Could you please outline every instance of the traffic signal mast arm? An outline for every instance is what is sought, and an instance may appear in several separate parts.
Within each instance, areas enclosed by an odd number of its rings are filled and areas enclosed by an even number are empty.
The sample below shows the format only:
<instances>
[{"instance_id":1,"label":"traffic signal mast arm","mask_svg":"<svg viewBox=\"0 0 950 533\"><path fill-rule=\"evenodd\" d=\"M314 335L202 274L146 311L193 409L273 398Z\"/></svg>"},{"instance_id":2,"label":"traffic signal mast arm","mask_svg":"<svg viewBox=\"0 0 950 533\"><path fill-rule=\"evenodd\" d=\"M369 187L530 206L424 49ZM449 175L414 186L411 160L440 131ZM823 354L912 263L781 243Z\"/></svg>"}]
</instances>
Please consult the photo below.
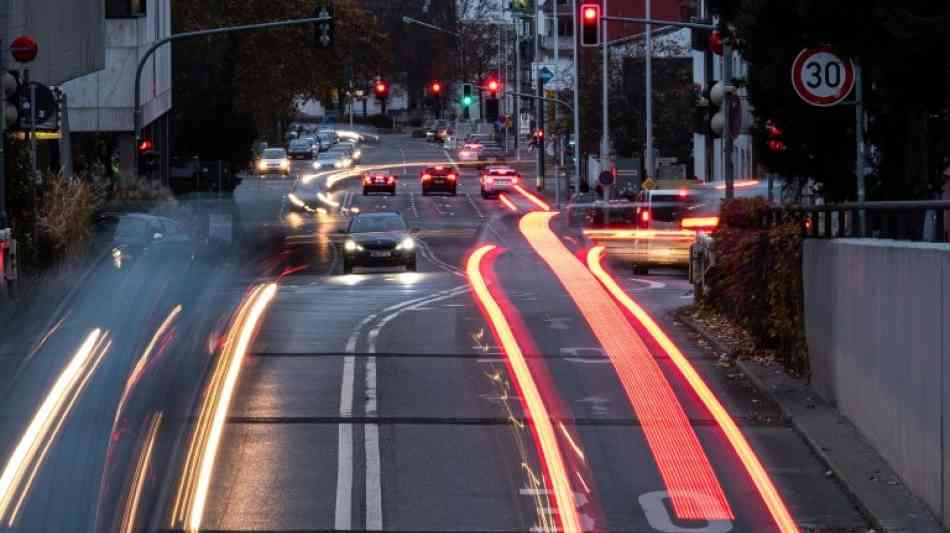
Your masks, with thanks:
<instances>
[{"instance_id":1,"label":"traffic signal mast arm","mask_svg":"<svg viewBox=\"0 0 950 533\"><path fill-rule=\"evenodd\" d=\"M326 22L333 22L333 16L327 17L313 17L237 26L178 33L158 40L146 50L140 59L136 71L134 86L134 106L133 110L134 114L135 138L139 140L141 133L141 103L140 90L142 73L146 62L158 48L170 42L184 39L201 37L218 34L259 30L296 25Z\"/></svg>"},{"instance_id":2,"label":"traffic signal mast arm","mask_svg":"<svg viewBox=\"0 0 950 533\"><path fill-rule=\"evenodd\" d=\"M614 21L632 23L650 24L655 25L668 26L683 27L706 30L714 30L718 28L717 24L696 22L687 22L642 18L612 16L607 15L600 18L605 21Z\"/></svg>"},{"instance_id":3,"label":"traffic signal mast arm","mask_svg":"<svg viewBox=\"0 0 950 533\"><path fill-rule=\"evenodd\" d=\"M506 90L505 94L526 98L537 99L562 105L566 108L573 114L573 106L566 102L562 100L554 98L544 97L539 96L535 94L523 93L511 90Z\"/></svg>"}]
</instances>

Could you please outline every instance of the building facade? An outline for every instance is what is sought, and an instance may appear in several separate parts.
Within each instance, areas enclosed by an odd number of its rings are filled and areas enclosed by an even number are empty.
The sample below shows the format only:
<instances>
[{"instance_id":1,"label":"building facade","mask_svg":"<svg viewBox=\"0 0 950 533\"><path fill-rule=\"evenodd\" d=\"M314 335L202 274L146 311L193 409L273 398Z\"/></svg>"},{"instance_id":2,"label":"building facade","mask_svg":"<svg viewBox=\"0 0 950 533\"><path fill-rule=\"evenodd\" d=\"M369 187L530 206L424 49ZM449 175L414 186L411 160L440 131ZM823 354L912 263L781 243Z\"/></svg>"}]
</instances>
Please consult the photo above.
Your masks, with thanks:
<instances>
[{"instance_id":1,"label":"building facade","mask_svg":"<svg viewBox=\"0 0 950 533\"><path fill-rule=\"evenodd\" d=\"M154 42L171 34L171 8L169 0L106 0L103 21L105 32L105 69L65 83L63 89L68 98L69 120L75 146L80 149L95 134L105 134L118 155L119 175L135 175L136 147L134 136L134 82L136 70L141 57ZM156 178L166 179L170 134L168 113L172 105L172 57L171 46L164 46L156 51L146 63L142 75L140 93L142 112L143 135L153 141L161 156L160 173Z\"/></svg>"}]
</instances>

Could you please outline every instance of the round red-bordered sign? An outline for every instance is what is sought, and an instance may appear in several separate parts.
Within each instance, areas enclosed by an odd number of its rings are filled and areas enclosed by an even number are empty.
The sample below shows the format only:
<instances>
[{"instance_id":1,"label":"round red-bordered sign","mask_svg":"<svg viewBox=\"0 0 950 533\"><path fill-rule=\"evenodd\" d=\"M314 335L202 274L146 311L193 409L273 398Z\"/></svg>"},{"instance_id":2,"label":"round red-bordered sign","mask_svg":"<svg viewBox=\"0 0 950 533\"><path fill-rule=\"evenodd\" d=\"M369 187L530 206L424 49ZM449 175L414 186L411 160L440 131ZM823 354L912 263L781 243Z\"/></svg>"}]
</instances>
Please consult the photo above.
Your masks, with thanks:
<instances>
[{"instance_id":1,"label":"round red-bordered sign","mask_svg":"<svg viewBox=\"0 0 950 533\"><path fill-rule=\"evenodd\" d=\"M839 103L847 97L853 89L855 81L854 66L850 60L845 60L835 54L828 48L802 49L793 62L791 72L791 80L796 93L807 103L814 106L825 107L833 106Z\"/></svg>"},{"instance_id":2,"label":"round red-bordered sign","mask_svg":"<svg viewBox=\"0 0 950 533\"><path fill-rule=\"evenodd\" d=\"M10 49L11 53L16 61L23 63L32 62L36 57L38 53L38 46L36 41L30 36L24 35L18 37L11 42Z\"/></svg>"}]
</instances>

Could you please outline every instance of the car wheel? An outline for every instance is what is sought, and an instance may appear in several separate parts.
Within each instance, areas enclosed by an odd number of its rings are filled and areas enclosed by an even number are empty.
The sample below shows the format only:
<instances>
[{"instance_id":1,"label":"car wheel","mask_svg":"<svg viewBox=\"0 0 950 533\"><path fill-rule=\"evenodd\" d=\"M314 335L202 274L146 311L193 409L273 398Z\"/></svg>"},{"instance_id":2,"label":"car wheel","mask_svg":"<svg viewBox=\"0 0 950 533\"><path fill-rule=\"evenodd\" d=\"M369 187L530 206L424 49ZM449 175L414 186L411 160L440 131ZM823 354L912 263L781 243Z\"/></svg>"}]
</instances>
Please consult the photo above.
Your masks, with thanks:
<instances>
[{"instance_id":1,"label":"car wheel","mask_svg":"<svg viewBox=\"0 0 950 533\"><path fill-rule=\"evenodd\" d=\"M365 190L364 189L362 193L363 195L364 196L368 196L368 192Z\"/></svg>"},{"instance_id":2,"label":"car wheel","mask_svg":"<svg viewBox=\"0 0 950 533\"><path fill-rule=\"evenodd\" d=\"M457 190L455 189L453 189L450 194L452 196L457 196Z\"/></svg>"},{"instance_id":3,"label":"car wheel","mask_svg":"<svg viewBox=\"0 0 950 533\"><path fill-rule=\"evenodd\" d=\"M633 267L633 273L636 275L648 275L649 273L649 267L642 265L635 264Z\"/></svg>"},{"instance_id":4,"label":"car wheel","mask_svg":"<svg viewBox=\"0 0 950 533\"><path fill-rule=\"evenodd\" d=\"M344 260L342 268L344 274L348 274L352 273L353 267L353 265L349 262Z\"/></svg>"},{"instance_id":5,"label":"car wheel","mask_svg":"<svg viewBox=\"0 0 950 533\"><path fill-rule=\"evenodd\" d=\"M484 189L481 189L481 195L483 199L487 199L489 197Z\"/></svg>"},{"instance_id":6,"label":"car wheel","mask_svg":"<svg viewBox=\"0 0 950 533\"><path fill-rule=\"evenodd\" d=\"M394 189L390 192L390 196L395 196L396 194L396 190Z\"/></svg>"},{"instance_id":7,"label":"car wheel","mask_svg":"<svg viewBox=\"0 0 950 533\"><path fill-rule=\"evenodd\" d=\"M415 258L414 257L411 261L406 264L406 270L410 272L416 272L417 270L417 262Z\"/></svg>"}]
</instances>

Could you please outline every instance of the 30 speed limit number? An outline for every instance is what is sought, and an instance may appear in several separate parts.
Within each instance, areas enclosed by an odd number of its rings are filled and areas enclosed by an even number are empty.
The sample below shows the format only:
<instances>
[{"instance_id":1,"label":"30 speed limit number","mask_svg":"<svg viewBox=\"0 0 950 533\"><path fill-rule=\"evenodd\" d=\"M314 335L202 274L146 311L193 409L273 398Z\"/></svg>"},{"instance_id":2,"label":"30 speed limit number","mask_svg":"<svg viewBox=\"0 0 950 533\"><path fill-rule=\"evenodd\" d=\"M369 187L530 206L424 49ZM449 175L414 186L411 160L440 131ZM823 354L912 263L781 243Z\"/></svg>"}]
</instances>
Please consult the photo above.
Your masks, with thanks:
<instances>
[{"instance_id":1,"label":"30 speed limit number","mask_svg":"<svg viewBox=\"0 0 950 533\"><path fill-rule=\"evenodd\" d=\"M795 59L792 66L792 83L798 95L806 102L815 106L825 107L835 105L845 99L854 87L855 80L854 67L853 63L838 56L827 49L819 48L802 50Z\"/></svg>"}]
</instances>

